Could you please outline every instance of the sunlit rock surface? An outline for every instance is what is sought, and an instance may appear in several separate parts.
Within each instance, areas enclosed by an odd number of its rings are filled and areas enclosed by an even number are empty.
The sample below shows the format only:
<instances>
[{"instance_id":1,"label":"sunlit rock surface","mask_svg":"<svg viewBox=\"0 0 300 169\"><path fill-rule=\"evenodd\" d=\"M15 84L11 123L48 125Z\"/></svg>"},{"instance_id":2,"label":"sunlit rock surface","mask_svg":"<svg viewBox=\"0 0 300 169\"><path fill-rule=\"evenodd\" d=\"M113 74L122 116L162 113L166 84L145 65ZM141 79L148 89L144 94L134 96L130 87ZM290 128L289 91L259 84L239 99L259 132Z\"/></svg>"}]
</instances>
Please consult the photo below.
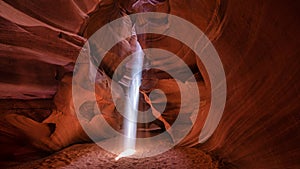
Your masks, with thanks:
<instances>
[{"instance_id":1,"label":"sunlit rock surface","mask_svg":"<svg viewBox=\"0 0 300 169\"><path fill-rule=\"evenodd\" d=\"M93 0L79 1L29 1L0 1L0 54L1 64L0 69L1 79L0 83L1 99L53 99L59 87L60 82L67 73L72 71L79 52L85 41L100 27L112 20L131 13L153 11L169 13L179 16L193 23L207 35L212 41L219 54L225 70L227 83L227 100L225 110L219 126L212 137L205 143L196 147L240 168L299 168L299 109L299 80L300 74L299 47L299 2L290 0L278 2L269 0L256 2L250 0L242 1L237 0L227 1L220 0L210 1L199 0L186 2L178 0L160 1L150 0L146 1L112 1L108 0L98 1ZM138 35L142 48L155 47L173 52L181 58L195 71L200 70L203 79L202 88L209 89L208 78L200 63L190 49L180 42L167 37ZM5 137L2 133L7 133L5 122L1 124L1 147L13 147L1 155L1 159L15 159L21 155L40 151L30 145L30 141L17 141L23 138L22 132L13 130L9 138ZM10 105L1 100L2 114L17 113L25 115L36 121L41 122L50 115L55 103L51 106L38 101L25 107L17 101L12 100ZM118 63L135 49L130 43L123 41L114 47L109 53L101 65L110 77L113 73ZM150 79L157 82L148 86L150 89L154 85L163 81L165 75L155 71ZM181 144L188 147L197 141L197 132L193 133ZM44 131L41 135L50 135L54 127L42 125L39 129ZM81 146L75 146L65 151L78 150ZM55 163L54 156L49 157L49 163ZM34 165L42 164L41 160L31 164ZM177 158L176 153L169 156ZM71 169L76 163L70 163ZM109 158L114 159L111 155L106 154Z\"/></svg>"}]
</instances>

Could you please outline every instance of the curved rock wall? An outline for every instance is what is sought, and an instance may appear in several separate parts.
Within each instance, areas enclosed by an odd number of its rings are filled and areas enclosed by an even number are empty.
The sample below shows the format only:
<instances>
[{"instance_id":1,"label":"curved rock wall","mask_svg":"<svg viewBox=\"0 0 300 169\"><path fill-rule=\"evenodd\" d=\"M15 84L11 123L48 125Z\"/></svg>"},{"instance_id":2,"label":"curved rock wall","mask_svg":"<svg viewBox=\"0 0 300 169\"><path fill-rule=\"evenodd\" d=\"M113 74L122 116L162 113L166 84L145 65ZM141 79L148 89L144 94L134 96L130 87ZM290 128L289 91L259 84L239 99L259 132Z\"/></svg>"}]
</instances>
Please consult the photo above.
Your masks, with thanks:
<instances>
[{"instance_id":1,"label":"curved rock wall","mask_svg":"<svg viewBox=\"0 0 300 169\"><path fill-rule=\"evenodd\" d=\"M196 25L211 39L219 54L225 70L227 82L227 100L225 110L219 125L212 138L198 147L216 156L241 168L299 168L299 109L299 92L300 62L298 56L300 52L298 47L299 43L299 2L290 0L286 1L273 1L269 0L257 2L249 0L242 1L236 0L228 1L224 0L206 1L202 0L185 2L177 0L159 1L152 0L128 1L99 1L94 0L78 1L16 1L0 1L0 51L1 65L0 98L5 99L31 99L52 98L56 91L58 83L65 73L72 71L76 57L87 37L104 24L125 14L149 11L156 11L170 13L186 19ZM165 38L155 41L146 41L149 37L141 35L139 39L144 48L151 46L159 47L173 52L190 62L191 67L197 67L196 60L192 60L194 56L184 45L169 38ZM124 50L128 52L132 50L120 43L111 52L118 60ZM205 73L201 72L205 83L207 78Z\"/></svg>"}]
</instances>

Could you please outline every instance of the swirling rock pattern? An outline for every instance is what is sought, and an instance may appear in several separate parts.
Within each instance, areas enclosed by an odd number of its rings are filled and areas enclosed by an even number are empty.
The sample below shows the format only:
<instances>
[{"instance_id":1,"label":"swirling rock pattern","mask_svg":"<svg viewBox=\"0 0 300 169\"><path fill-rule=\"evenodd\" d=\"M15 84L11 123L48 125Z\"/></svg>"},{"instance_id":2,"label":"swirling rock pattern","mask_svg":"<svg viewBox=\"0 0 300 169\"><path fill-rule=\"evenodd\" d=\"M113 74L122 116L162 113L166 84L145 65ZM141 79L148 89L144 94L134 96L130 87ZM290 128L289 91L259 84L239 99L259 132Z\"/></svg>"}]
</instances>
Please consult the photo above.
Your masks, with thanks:
<instances>
[{"instance_id":1,"label":"swirling rock pattern","mask_svg":"<svg viewBox=\"0 0 300 169\"><path fill-rule=\"evenodd\" d=\"M78 1L16 1L0 1L0 45L1 65L0 98L5 99L52 99L57 91L59 83L66 73L72 71L79 52L84 43L97 29L110 21L126 14L149 11L165 12L179 16L193 23L199 28L211 39L219 54L225 70L227 83L227 100L225 110L220 123L213 136L209 140L198 147L211 154L240 168L299 168L299 152L299 90L300 64L298 56L300 52L298 47L300 38L299 33L298 11L299 3L291 0L279 2L268 0L259 3L249 0L242 1L234 0L230 1L222 0L208 1L200 0L187 2L176 0L140 0L116 1L108 0L98 1L94 0ZM209 88L207 75L201 68L201 63L190 49L174 39L155 35L139 35L138 38L143 48L156 47L170 51L176 54L181 58L196 72L200 70L204 87ZM110 77L117 66L126 56L134 51L129 39L118 44L108 53L109 59L104 60L102 66ZM51 127L43 125L39 130L45 130L42 134L47 135L51 134ZM151 78L158 79L166 78L163 73L156 71ZM197 137L192 137L186 140L186 145L190 145L189 141ZM42 116L40 122L47 116ZM4 103L0 107L7 107Z\"/></svg>"}]
</instances>

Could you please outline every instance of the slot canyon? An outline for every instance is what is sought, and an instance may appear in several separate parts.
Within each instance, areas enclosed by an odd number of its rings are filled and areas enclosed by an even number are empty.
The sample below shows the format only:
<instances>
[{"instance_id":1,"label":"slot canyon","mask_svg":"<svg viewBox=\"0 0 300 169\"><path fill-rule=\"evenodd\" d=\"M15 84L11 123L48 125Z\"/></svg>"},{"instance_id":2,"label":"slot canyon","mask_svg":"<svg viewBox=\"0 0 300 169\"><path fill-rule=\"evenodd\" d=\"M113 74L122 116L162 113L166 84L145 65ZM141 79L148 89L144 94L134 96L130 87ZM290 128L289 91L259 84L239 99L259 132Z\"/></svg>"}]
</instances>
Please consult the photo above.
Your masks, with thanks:
<instances>
[{"instance_id":1,"label":"slot canyon","mask_svg":"<svg viewBox=\"0 0 300 169\"><path fill-rule=\"evenodd\" d=\"M170 0L1 0L0 5L0 92L0 168L205 168L232 168L267 169L300 168L300 58L300 13L300 2L293 0L280 1L230 0L196 0L192 1ZM134 146L135 152L126 156L118 156L122 151L123 142L117 142L118 137L126 138L131 133L130 146ZM127 117L125 113L135 114L135 117ZM106 30L102 35L98 30ZM137 121L130 121L136 117Z\"/></svg>"}]
</instances>

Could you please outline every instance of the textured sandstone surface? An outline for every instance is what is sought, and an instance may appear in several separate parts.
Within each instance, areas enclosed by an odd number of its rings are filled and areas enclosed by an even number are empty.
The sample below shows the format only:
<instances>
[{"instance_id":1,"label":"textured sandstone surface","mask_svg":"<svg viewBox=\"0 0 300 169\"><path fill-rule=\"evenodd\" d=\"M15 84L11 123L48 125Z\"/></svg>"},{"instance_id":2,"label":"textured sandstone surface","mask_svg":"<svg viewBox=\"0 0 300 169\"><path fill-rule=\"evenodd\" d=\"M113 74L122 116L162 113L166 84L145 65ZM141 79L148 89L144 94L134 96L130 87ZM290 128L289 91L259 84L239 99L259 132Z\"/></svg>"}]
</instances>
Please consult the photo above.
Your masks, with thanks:
<instances>
[{"instance_id":1,"label":"textured sandstone surface","mask_svg":"<svg viewBox=\"0 0 300 169\"><path fill-rule=\"evenodd\" d=\"M61 80L67 72L71 72L78 54L86 39L92 35L95 30L112 20L122 16L126 13L132 13L150 11L164 12L176 15L188 20L198 27L211 39L219 54L225 70L227 83L227 100L225 110L219 126L212 137L205 144L197 145L200 149L240 168L299 168L299 139L299 115L300 107L299 103L300 94L299 90L300 78L299 41L300 37L299 26L299 3L293 0L281 1L266 0L261 2L232 0L233 1L219 0L211 1L200 0L187 2L178 0L159 1L151 0L140 0L116 1L108 0L98 1L94 0L78 1L36 1L6 0L0 2L0 77L0 99L53 99ZM119 166L109 160L115 157L91 145L74 145L47 158L23 164L23 167L61 165L67 167L85 166L89 164L93 167L109 165L113 168ZM209 89L208 77L193 52L181 43L172 38L140 35L138 38L143 48L152 47L157 47L173 52L183 59L194 71L200 70L203 79L202 88ZM144 163L157 167L165 168L182 159L182 165L186 164L194 167L195 163L207 164L207 159L212 166L211 158L195 149L184 148L171 150L165 154L159 155L167 162L158 162L161 158L143 159L142 161L131 159L116 162L125 166L140 165ZM40 122L50 115L49 105L39 102L26 105L14 101L13 110L7 101L1 100L0 108L6 113L20 113ZM19 137L5 138L1 135L1 148L11 144L21 144L4 152L0 159L15 159L16 156L39 152L25 141L21 143L16 141L25 138L19 133L15 135ZM101 66L105 69L107 74L111 76L117 64L135 49L125 41L115 46L108 54L109 58L105 60ZM182 144L188 147L194 143L201 128L202 120ZM155 78L160 79L165 78L164 74L154 71ZM44 133L50 132L51 127L43 127ZM97 152L105 157L96 158ZM180 158L177 154L183 154L187 158Z\"/></svg>"},{"instance_id":2,"label":"textured sandstone surface","mask_svg":"<svg viewBox=\"0 0 300 169\"><path fill-rule=\"evenodd\" d=\"M224 166L224 164L218 162L213 160L210 156L198 149L192 148L175 148L157 156L139 159L131 158L122 158L117 161L115 159L116 155L108 152L100 148L95 144L78 144L65 149L45 158L25 163L15 166L16 164L11 163L9 168L13 169L22 168L87 168L117 168L121 169L130 168L136 168L140 169L145 168L161 168L165 169L178 168L189 168L194 169L199 168L208 169L212 169Z\"/></svg>"}]
</instances>

